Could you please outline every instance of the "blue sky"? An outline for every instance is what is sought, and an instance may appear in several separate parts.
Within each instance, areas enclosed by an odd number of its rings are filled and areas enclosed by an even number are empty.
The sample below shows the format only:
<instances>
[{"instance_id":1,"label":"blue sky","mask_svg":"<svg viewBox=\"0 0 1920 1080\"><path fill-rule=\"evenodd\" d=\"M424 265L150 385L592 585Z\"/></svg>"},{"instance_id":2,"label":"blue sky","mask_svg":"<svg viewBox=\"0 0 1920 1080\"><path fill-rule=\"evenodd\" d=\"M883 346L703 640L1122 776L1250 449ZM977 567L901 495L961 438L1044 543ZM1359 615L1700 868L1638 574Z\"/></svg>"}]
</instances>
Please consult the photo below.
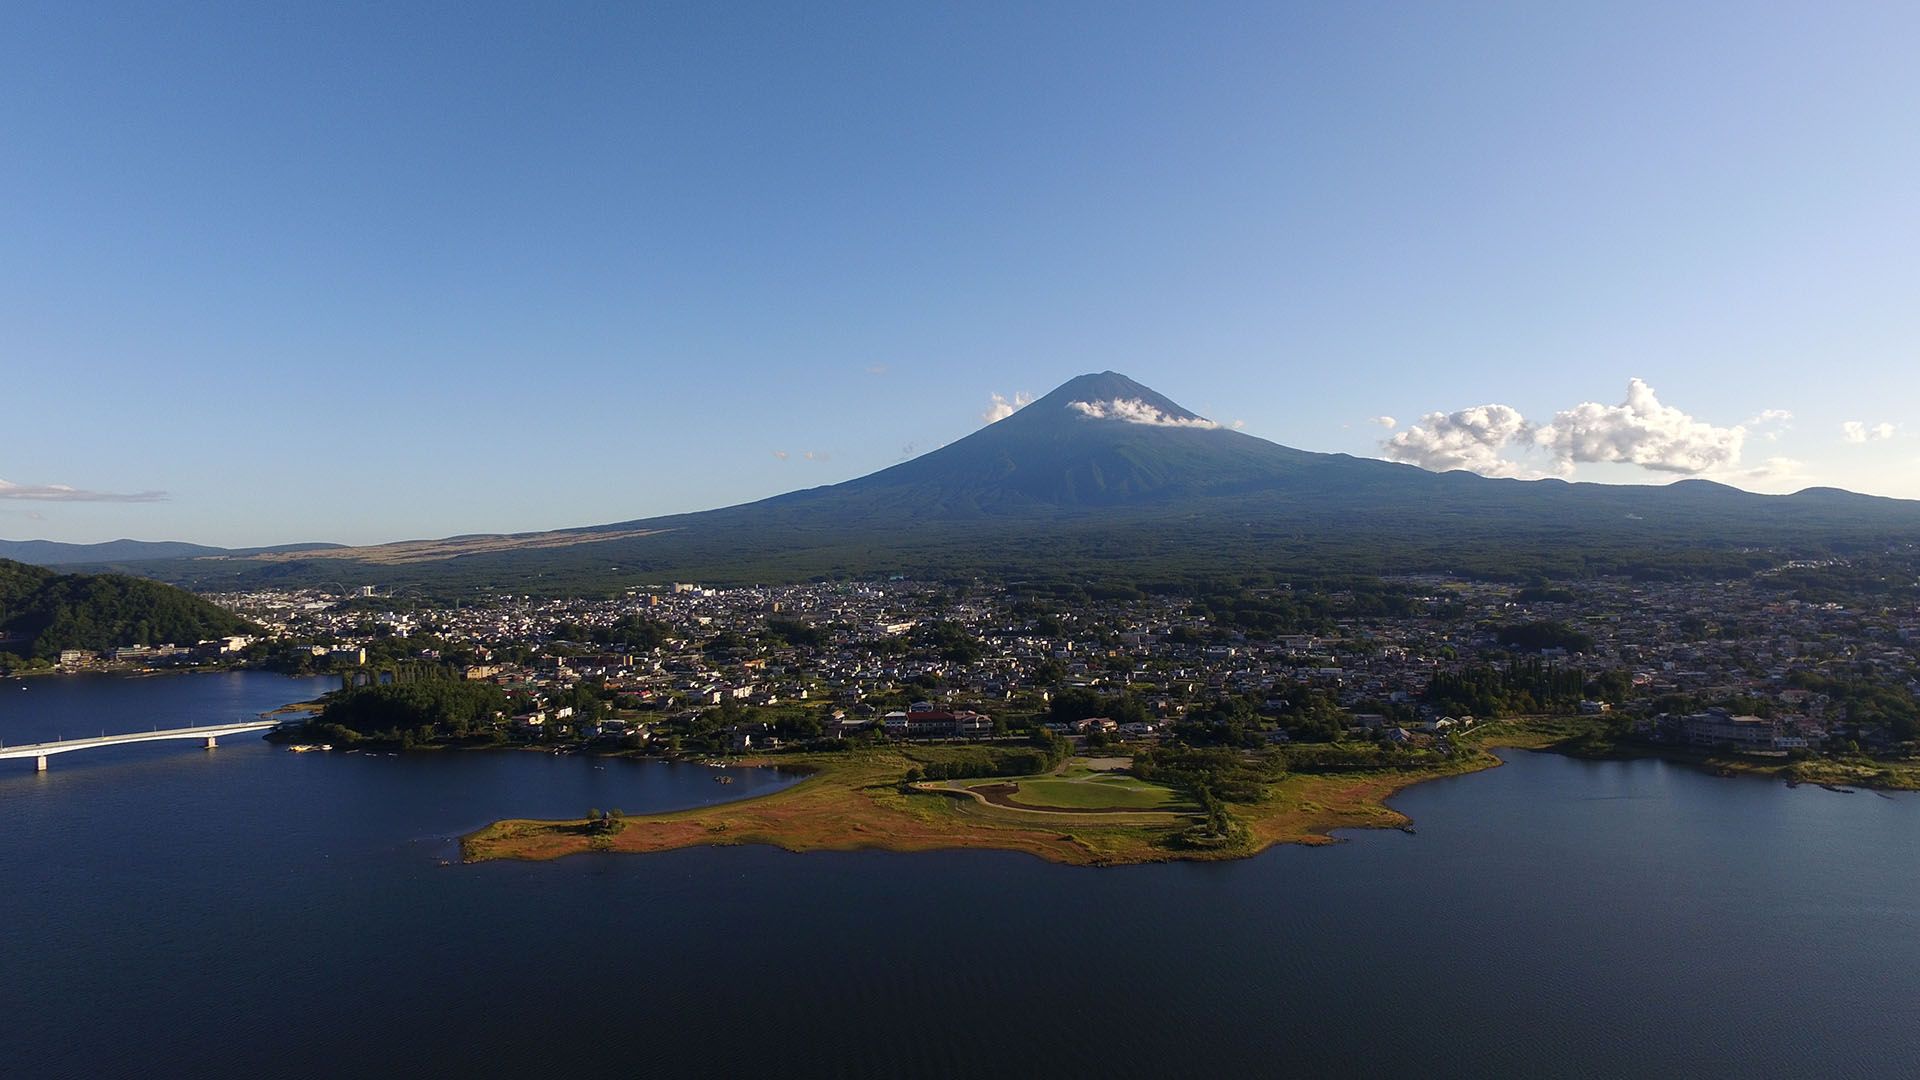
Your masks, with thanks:
<instances>
[{"instance_id":1,"label":"blue sky","mask_svg":"<svg viewBox=\"0 0 1920 1080\"><path fill-rule=\"evenodd\" d=\"M44 5L15 1L0 17L0 536L88 541L124 536L234 544L395 538L589 524L720 505L856 476L975 431L992 395L1038 394L1082 371L1120 369L1201 413L1289 445L1518 474L1643 483L1699 474L1773 492L1821 483L1920 498L1920 64L1920 8L1899 4L503 5Z\"/></svg>"}]
</instances>

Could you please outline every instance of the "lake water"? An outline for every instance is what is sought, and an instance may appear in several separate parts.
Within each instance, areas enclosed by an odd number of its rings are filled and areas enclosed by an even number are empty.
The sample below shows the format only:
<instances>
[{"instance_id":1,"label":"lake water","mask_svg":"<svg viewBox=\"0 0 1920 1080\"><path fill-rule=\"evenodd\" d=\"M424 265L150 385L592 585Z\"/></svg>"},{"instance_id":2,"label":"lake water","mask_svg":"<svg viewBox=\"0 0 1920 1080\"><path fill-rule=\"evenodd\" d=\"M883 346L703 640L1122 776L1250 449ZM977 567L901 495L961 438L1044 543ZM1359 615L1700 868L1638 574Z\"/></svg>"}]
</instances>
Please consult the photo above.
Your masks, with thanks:
<instances>
[{"instance_id":1,"label":"lake water","mask_svg":"<svg viewBox=\"0 0 1920 1080\"><path fill-rule=\"evenodd\" d=\"M709 769L508 752L382 756L287 753L246 737L207 751L185 742L56 756L43 776L23 761L0 762L0 1014L6 1076L200 1075L951 1076L955 1075L1896 1076L1920 1073L1920 800L1719 779L1658 762L1596 763L1518 752L1504 769L1414 787L1395 801L1420 831L1358 833L1337 847L1280 849L1238 863L1083 869L991 852L791 854L755 846L527 864L442 865L459 833L500 816L578 815L591 805L642 812L734 798L787 781L745 770L723 787ZM236 719L325 690L329 684L254 674L0 682L0 739L8 743Z\"/></svg>"}]
</instances>

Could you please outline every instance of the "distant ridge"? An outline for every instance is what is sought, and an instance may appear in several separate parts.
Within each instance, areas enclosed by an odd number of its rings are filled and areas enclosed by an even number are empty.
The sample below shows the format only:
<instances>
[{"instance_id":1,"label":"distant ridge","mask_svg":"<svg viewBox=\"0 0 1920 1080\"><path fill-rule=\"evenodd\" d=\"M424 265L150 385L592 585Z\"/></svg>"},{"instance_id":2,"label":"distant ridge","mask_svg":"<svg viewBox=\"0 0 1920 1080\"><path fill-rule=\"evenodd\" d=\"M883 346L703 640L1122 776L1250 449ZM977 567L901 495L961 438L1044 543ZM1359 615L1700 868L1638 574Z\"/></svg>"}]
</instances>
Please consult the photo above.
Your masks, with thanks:
<instances>
[{"instance_id":1,"label":"distant ridge","mask_svg":"<svg viewBox=\"0 0 1920 1080\"><path fill-rule=\"evenodd\" d=\"M295 544L242 549L228 549L182 542L146 541L120 539L92 544L75 544L41 540L0 540L0 558L37 566L102 565L217 555L247 555L291 551L305 551L339 547L335 544L317 543Z\"/></svg>"}]
</instances>

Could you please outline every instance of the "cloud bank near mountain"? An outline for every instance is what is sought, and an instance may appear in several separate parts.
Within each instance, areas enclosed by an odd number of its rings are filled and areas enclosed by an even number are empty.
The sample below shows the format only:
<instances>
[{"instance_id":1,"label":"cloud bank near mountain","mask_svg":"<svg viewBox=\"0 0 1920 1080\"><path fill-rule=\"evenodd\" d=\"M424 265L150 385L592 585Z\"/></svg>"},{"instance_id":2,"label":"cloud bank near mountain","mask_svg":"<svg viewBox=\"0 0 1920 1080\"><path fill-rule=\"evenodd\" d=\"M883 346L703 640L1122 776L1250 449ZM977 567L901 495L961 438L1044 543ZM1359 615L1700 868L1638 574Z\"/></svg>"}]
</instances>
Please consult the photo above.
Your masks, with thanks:
<instances>
[{"instance_id":1,"label":"cloud bank near mountain","mask_svg":"<svg viewBox=\"0 0 1920 1080\"><path fill-rule=\"evenodd\" d=\"M989 406L979 417L984 424L995 423L1010 416L1032 402L1032 396L1024 392L1020 392L1013 395L1011 399L999 393L991 393Z\"/></svg>"},{"instance_id":2,"label":"cloud bank near mountain","mask_svg":"<svg viewBox=\"0 0 1920 1080\"><path fill-rule=\"evenodd\" d=\"M1212 429L1220 427L1216 422L1199 417L1188 417L1171 415L1146 402L1135 399L1115 399L1106 401L1073 401L1068 406L1088 419L1101 420L1115 420L1130 423L1161 427Z\"/></svg>"},{"instance_id":3,"label":"cloud bank near mountain","mask_svg":"<svg viewBox=\"0 0 1920 1080\"><path fill-rule=\"evenodd\" d=\"M1752 427L1782 423L1791 417L1785 410L1766 410L1744 425L1718 426L1661 401L1652 387L1640 378L1628 382L1625 399L1617 404L1585 402L1557 412L1547 424L1535 424L1510 405L1488 404L1452 412L1434 412L1380 444L1385 458L1435 471L1463 469L1488 476L1527 478L1573 475L1580 464L1619 463L1657 472L1691 476L1736 471Z\"/></svg>"}]
</instances>

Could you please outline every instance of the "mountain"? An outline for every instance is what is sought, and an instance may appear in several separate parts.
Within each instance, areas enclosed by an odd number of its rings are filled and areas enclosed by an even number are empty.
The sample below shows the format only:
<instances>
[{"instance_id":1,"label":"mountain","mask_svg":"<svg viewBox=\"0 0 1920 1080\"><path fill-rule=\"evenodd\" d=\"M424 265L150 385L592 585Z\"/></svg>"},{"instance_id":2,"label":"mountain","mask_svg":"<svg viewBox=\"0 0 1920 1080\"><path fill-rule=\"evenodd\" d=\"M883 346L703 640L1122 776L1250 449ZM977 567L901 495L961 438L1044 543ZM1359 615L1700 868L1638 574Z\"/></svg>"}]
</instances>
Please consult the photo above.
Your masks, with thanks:
<instances>
[{"instance_id":1,"label":"mountain","mask_svg":"<svg viewBox=\"0 0 1920 1080\"><path fill-rule=\"evenodd\" d=\"M1296 477L1315 456L1222 428L1121 374L1107 372L1075 378L1023 409L939 450L836 487L784 496L774 502L835 503L848 510L865 509L890 517L907 511L943 514L1008 513L1040 507L1069 508L1160 502L1264 489Z\"/></svg>"},{"instance_id":2,"label":"mountain","mask_svg":"<svg viewBox=\"0 0 1920 1080\"><path fill-rule=\"evenodd\" d=\"M248 623L186 591L151 580L115 574L95 575L63 574L9 560L0 560L0 652L50 659L66 648L101 650L136 644L187 644L250 630Z\"/></svg>"},{"instance_id":3,"label":"mountain","mask_svg":"<svg viewBox=\"0 0 1920 1080\"><path fill-rule=\"evenodd\" d=\"M341 545L313 543L242 549L228 549L182 542L161 542L121 539L93 544L73 544L42 540L9 541L0 539L0 559L42 566L91 565L107 565L221 555L265 554L334 548Z\"/></svg>"},{"instance_id":4,"label":"mountain","mask_svg":"<svg viewBox=\"0 0 1920 1080\"><path fill-rule=\"evenodd\" d=\"M44 540L0 541L0 559L43 566L152 560L224 554L226 549L181 542L159 542L122 539L94 544L70 544Z\"/></svg>"},{"instance_id":5,"label":"mountain","mask_svg":"<svg viewBox=\"0 0 1920 1080\"><path fill-rule=\"evenodd\" d=\"M947 446L862 478L722 509L580 529L295 552L236 553L136 564L140 572L204 588L331 583L417 584L438 589L500 588L544 592L594 591L676 577L726 583L885 574L1167 581L1199 576L1443 572L1482 576L1703 575L1751 573L1791 556L1876 551L1920 540L1920 503L1820 489L1789 496L1759 495L1698 479L1655 488L1488 478L1465 472L1434 474L1409 465L1294 449L1222 427L1121 374L1106 372L1077 377L1036 402Z\"/></svg>"}]
</instances>

